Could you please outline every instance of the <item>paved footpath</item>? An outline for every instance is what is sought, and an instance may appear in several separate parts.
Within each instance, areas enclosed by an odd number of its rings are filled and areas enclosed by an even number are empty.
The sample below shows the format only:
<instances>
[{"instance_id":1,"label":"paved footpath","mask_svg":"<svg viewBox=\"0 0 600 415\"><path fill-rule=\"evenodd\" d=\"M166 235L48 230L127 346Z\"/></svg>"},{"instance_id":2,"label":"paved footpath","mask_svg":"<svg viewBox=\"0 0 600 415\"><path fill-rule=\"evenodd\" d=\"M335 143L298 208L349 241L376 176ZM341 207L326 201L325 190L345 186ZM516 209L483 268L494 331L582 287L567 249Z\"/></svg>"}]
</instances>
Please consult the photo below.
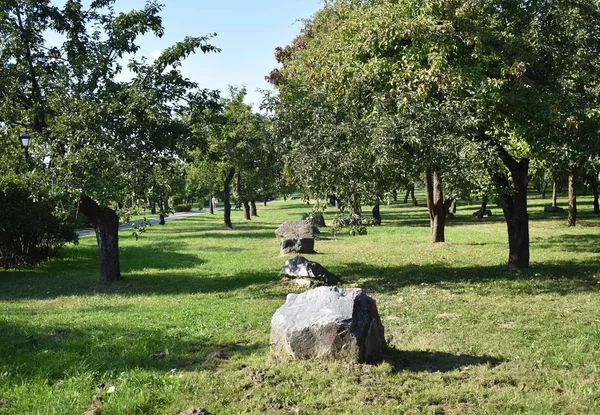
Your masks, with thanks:
<instances>
[{"instance_id":1,"label":"paved footpath","mask_svg":"<svg viewBox=\"0 0 600 415\"><path fill-rule=\"evenodd\" d=\"M198 215L209 213L211 211L207 208L200 210L194 210L187 212L178 212L165 217L165 222L169 222L175 220ZM95 235L94 229L85 229L77 232L77 235L80 237L91 235ZM122 224L119 226L119 230L130 229L135 221L128 223ZM159 218L154 218L149 220L151 225L157 225L159 222ZM218 207L214 210L223 210L223 207Z\"/></svg>"}]
</instances>

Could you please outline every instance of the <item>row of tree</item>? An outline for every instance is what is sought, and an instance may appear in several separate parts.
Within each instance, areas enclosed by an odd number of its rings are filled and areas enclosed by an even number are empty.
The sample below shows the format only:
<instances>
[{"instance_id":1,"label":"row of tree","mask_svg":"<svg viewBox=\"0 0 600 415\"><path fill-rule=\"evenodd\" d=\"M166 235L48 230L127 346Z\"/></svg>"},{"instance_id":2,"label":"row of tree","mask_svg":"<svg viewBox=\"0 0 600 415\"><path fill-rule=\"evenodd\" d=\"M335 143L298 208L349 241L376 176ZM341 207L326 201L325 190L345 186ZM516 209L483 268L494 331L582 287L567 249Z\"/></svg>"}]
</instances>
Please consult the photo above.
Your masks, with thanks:
<instances>
[{"instance_id":1,"label":"row of tree","mask_svg":"<svg viewBox=\"0 0 600 415\"><path fill-rule=\"evenodd\" d=\"M304 191L314 195L336 195L349 210L359 213L362 202L380 199L386 193L422 177L425 182L433 242L444 242L444 221L453 199L475 195L499 200L507 223L509 247L508 267L514 270L529 267L529 239L527 205L527 189L534 171L569 171L570 192L574 195L575 183L582 176L598 179L599 130L600 8L595 0L488 1L458 0L329 0L305 25L298 37L288 46L276 49L276 57L281 66L267 77L278 91L274 104L279 134L286 146L287 163Z\"/></svg>"},{"instance_id":2,"label":"row of tree","mask_svg":"<svg viewBox=\"0 0 600 415\"><path fill-rule=\"evenodd\" d=\"M54 200L57 210L68 211L74 208L85 216L95 228L100 254L100 279L106 281L121 280L118 246L119 209L129 212L140 204L166 211L170 194L188 178L188 191L195 193L220 189L225 205L225 225L231 228L229 193L233 187L246 208L273 192L278 163L272 156L272 135L266 118L253 112L244 102L245 90L232 88L230 98L221 98L218 92L205 89L183 76L179 69L183 59L195 52L220 52L209 42L215 34L199 37L188 37L165 50L153 61L132 57L140 49L137 42L142 35L151 34L161 37L164 31L160 16L161 5L150 0L143 9L117 13L114 8L116 0L95 0L87 4L77 0L66 0L61 7L46 1L10 0L1 3L0 11L0 137L2 144L0 171L0 187L7 188L26 176L33 198ZM17 144L19 135L26 131L32 135L31 157L25 166ZM128 75L123 75L123 62L127 59Z\"/></svg>"}]
</instances>

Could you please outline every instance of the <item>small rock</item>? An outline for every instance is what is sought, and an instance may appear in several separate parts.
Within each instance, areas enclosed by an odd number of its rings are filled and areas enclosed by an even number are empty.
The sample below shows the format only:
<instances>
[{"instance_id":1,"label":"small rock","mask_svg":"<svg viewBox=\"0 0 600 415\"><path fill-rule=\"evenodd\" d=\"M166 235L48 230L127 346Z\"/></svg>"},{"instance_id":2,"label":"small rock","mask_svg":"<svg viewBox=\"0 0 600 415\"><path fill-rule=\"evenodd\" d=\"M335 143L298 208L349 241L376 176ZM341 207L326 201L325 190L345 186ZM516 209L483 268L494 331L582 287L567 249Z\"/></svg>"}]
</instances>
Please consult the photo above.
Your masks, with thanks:
<instances>
[{"instance_id":1,"label":"small rock","mask_svg":"<svg viewBox=\"0 0 600 415\"><path fill-rule=\"evenodd\" d=\"M341 280L334 274L324 268L321 264L307 260L304 256L297 256L286 261L280 272L281 277L294 278L298 280L304 279L315 280L314 285L319 282L329 285L337 285ZM298 283L304 285L304 283Z\"/></svg>"},{"instance_id":2,"label":"small rock","mask_svg":"<svg viewBox=\"0 0 600 415\"><path fill-rule=\"evenodd\" d=\"M320 213L315 213L317 214L313 214L313 223L318 227L326 227L325 221L323 215ZM310 214L306 213L302 216L302 220L308 220L308 218Z\"/></svg>"},{"instance_id":3,"label":"small rock","mask_svg":"<svg viewBox=\"0 0 600 415\"><path fill-rule=\"evenodd\" d=\"M479 218L479 219L483 218L487 218L492 216L492 214L491 210L487 209L486 208L482 215L482 213L481 210L478 210L472 213L473 218Z\"/></svg>"},{"instance_id":4,"label":"small rock","mask_svg":"<svg viewBox=\"0 0 600 415\"><path fill-rule=\"evenodd\" d=\"M180 412L179 415L212 415L210 412L203 408L191 408Z\"/></svg>"}]
</instances>

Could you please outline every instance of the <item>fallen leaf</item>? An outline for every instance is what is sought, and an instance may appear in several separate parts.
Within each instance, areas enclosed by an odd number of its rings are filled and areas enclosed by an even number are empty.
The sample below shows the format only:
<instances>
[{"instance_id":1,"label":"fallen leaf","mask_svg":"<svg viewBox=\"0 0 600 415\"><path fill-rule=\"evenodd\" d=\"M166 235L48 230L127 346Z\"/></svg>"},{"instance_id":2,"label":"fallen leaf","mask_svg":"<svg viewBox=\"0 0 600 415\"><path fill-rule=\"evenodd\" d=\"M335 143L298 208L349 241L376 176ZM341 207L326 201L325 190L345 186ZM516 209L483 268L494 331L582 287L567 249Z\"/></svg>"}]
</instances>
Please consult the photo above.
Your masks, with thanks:
<instances>
[{"instance_id":1,"label":"fallen leaf","mask_svg":"<svg viewBox=\"0 0 600 415\"><path fill-rule=\"evenodd\" d=\"M519 390L520 391L524 391L527 385L528 384L524 382L520 385Z\"/></svg>"}]
</instances>

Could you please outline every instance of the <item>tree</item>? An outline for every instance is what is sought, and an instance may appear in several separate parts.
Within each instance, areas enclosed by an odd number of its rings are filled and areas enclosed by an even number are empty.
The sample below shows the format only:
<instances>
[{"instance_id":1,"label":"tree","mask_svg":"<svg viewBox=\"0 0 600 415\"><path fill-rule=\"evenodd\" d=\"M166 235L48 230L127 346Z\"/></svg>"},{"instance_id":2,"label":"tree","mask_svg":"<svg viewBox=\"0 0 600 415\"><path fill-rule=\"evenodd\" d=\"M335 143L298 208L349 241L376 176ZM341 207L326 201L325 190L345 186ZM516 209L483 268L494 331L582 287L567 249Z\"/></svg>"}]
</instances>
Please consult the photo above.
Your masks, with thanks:
<instances>
[{"instance_id":1,"label":"tree","mask_svg":"<svg viewBox=\"0 0 600 415\"><path fill-rule=\"evenodd\" d=\"M121 198L126 189L133 187L143 188L142 177L131 172L144 172L160 161L175 159L178 151L189 135L189 129L180 116L187 105L204 106L210 93L197 90L196 84L184 78L177 69L183 59L197 49L207 52L219 50L207 43L211 36L187 38L164 51L154 62L130 60L131 81L118 81L114 79L122 70L119 60L139 50L136 40L139 36L150 32L160 37L163 33L160 16L160 7L155 1L148 1L143 9L117 14L113 11L114 0L97 0L86 9L78 0L67 0L61 9L47 2L12 1L3 3L0 9L0 64L3 75L0 81L0 117L12 132L27 128L33 131L35 145L32 150L36 159L47 161L46 178L54 184L54 192L61 191L77 201L77 208L95 225L100 257L100 280L115 281L121 278L118 250L118 216L108 204ZM62 44L50 44L51 33L65 39Z\"/></svg>"},{"instance_id":2,"label":"tree","mask_svg":"<svg viewBox=\"0 0 600 415\"><path fill-rule=\"evenodd\" d=\"M521 269L529 266L529 245L527 203L530 158L544 154L574 140L564 133L574 120L579 122L584 114L595 125L598 117L594 111L583 111L584 107L597 108L598 29L600 20L597 5L590 0L561 2L447 1L437 0L396 2L380 0L368 1L341 0L327 2L324 8L315 15L299 38L289 47L277 51L284 66L270 77L284 91L283 100L303 103L311 95L310 104L325 102L331 115L354 110L355 126L371 120L376 126L388 120L404 128L393 135L384 135L398 148L406 148L407 156L415 149L432 147L435 151L426 153L433 166L432 173L441 165L440 157L453 161L451 141L456 140L473 145L485 156L491 155L487 168L500 196L509 236L509 269ZM347 116L331 120L328 124L335 126L347 121ZM576 59L562 59L575 51Z\"/></svg>"},{"instance_id":3,"label":"tree","mask_svg":"<svg viewBox=\"0 0 600 415\"><path fill-rule=\"evenodd\" d=\"M230 97L221 100L222 112L205 112L205 118L211 118L207 124L195 125L194 129L199 141L205 140L206 152L195 153L197 157L194 162L195 168L198 172L212 175L221 185L224 209L224 224L226 229L232 229L231 214L231 196L232 186L237 173L240 180L244 170L255 160L253 156L257 148L257 138L260 134L260 119L244 101L246 94L245 88L238 88L230 87ZM202 180L206 182L212 182L208 179Z\"/></svg>"}]
</instances>

